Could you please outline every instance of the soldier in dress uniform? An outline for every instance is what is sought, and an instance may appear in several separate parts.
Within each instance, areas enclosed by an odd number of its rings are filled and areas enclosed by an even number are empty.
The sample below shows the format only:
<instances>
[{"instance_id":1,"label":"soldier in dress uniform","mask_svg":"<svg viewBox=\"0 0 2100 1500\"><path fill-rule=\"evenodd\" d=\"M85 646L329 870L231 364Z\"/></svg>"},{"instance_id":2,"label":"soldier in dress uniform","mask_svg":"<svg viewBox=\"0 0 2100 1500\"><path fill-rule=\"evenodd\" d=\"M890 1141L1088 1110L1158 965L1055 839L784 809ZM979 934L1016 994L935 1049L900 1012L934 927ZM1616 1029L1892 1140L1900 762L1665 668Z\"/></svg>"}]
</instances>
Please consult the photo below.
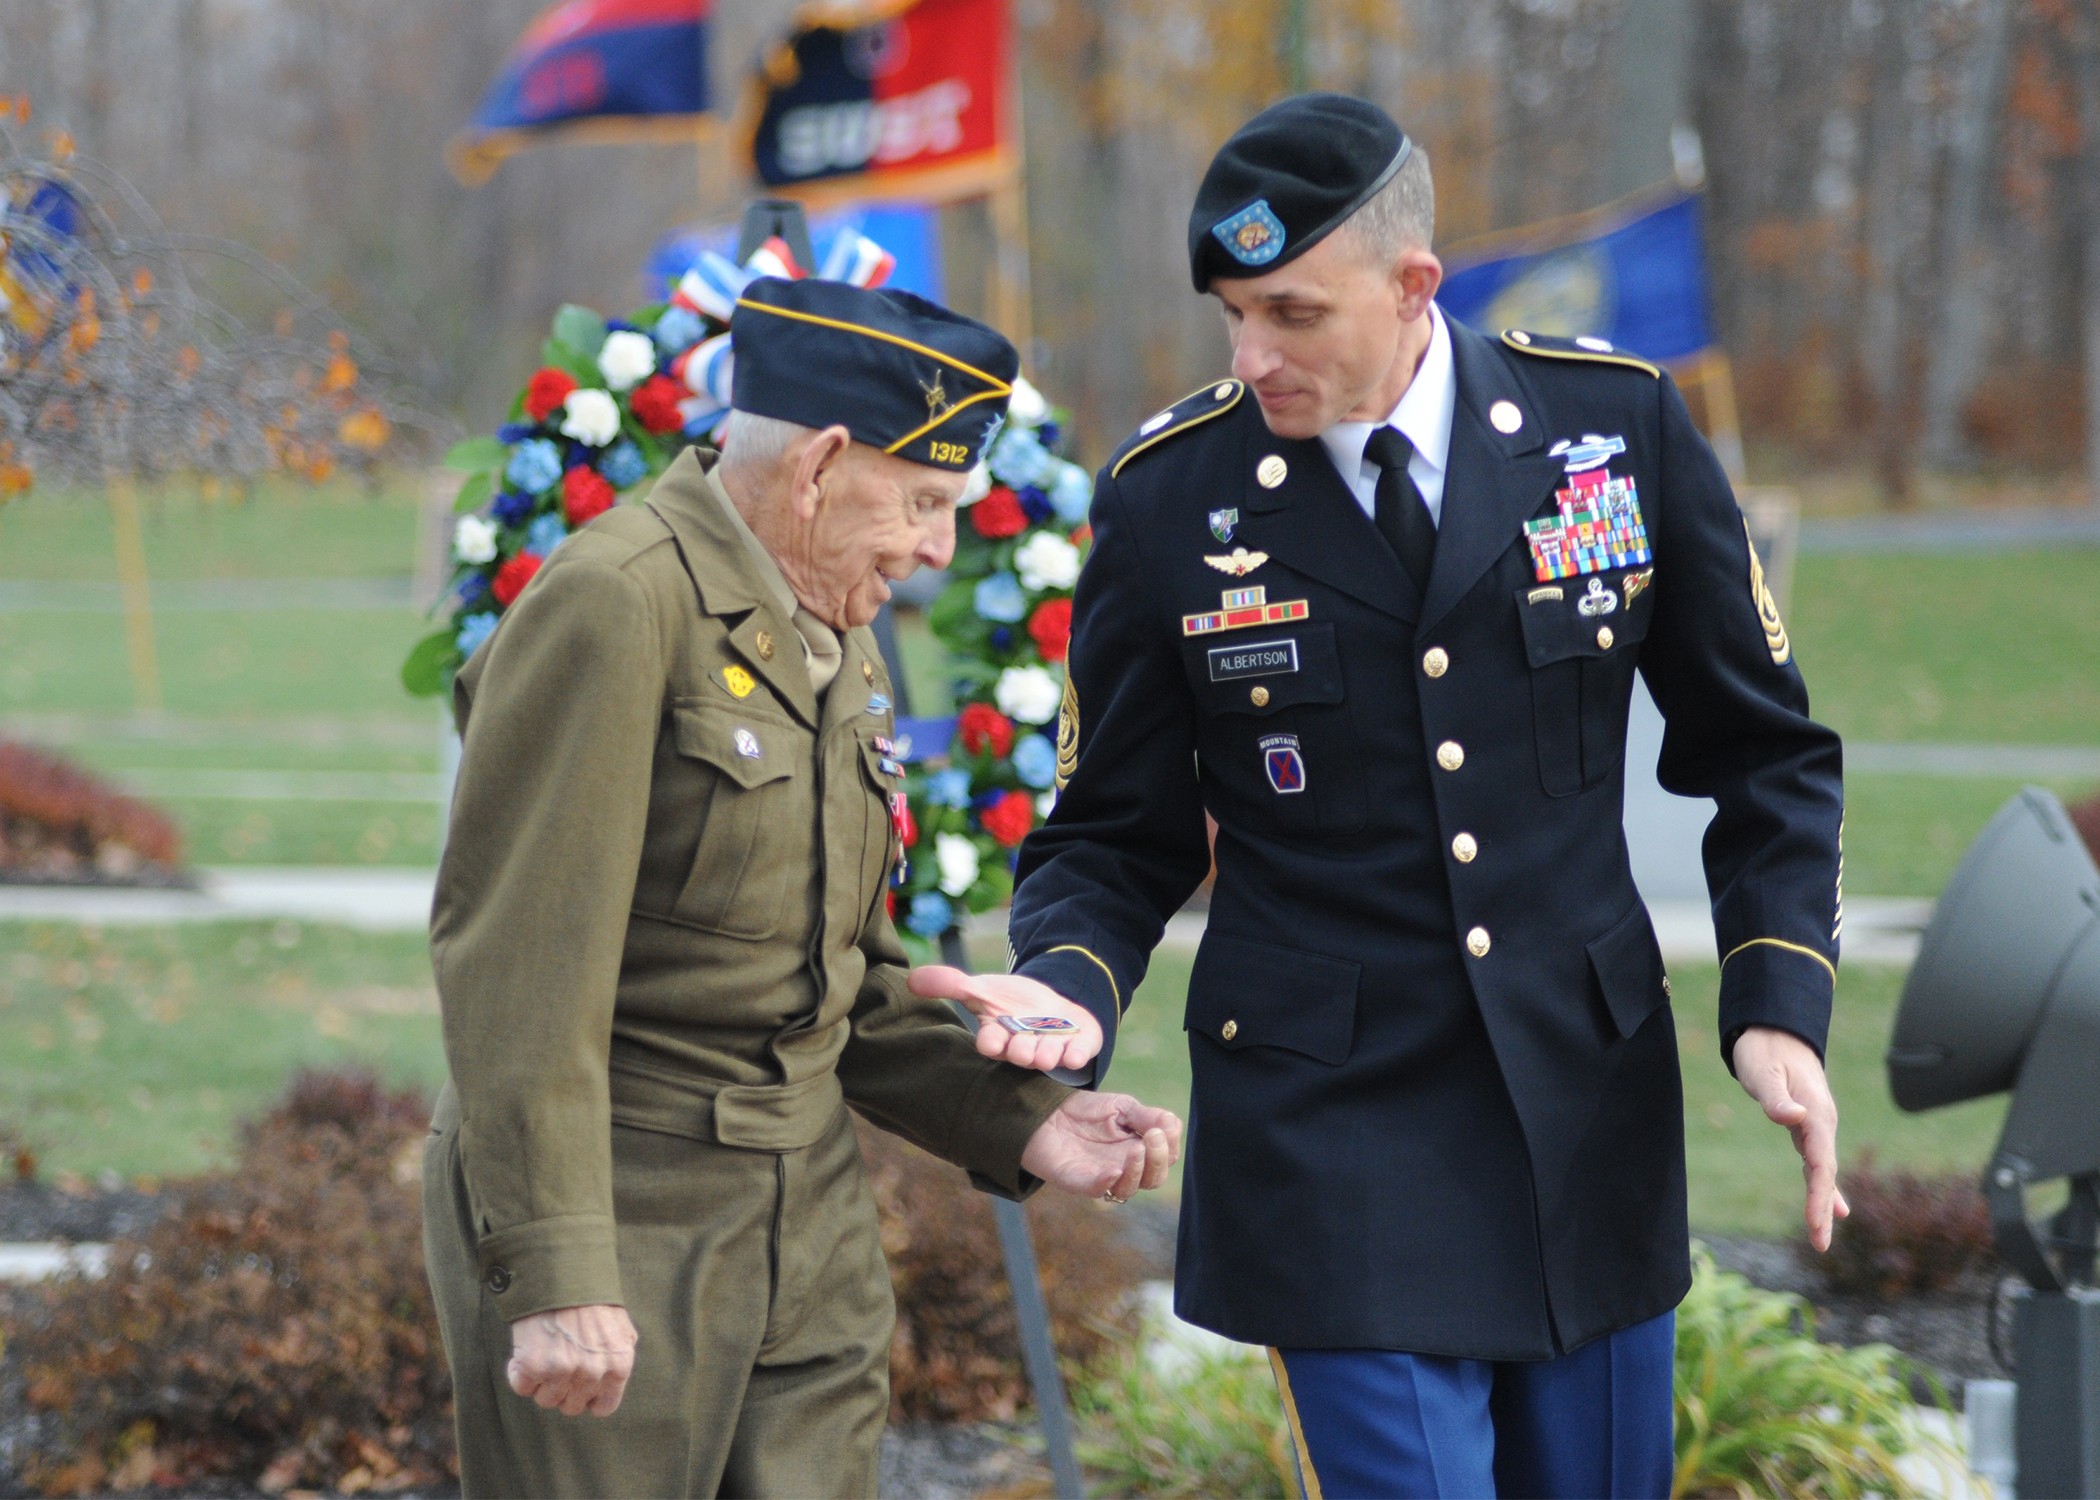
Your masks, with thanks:
<instances>
[{"instance_id":1,"label":"soldier in dress uniform","mask_svg":"<svg viewBox=\"0 0 2100 1500\"><path fill-rule=\"evenodd\" d=\"M641 505L615 509L563 543L456 680L463 758L433 914L432 945L450 1071L425 1156L426 1257L455 1381L463 1486L477 1495L873 1495L894 1305L848 1108L971 1171L982 1188L1019 1197L1041 1181L1114 1200L1161 1181L1180 1141L1175 1117L1122 1096L1091 1096L977 1052L949 1009L913 996L884 900L900 852L891 816L901 789L889 678L867 626L897 578L950 557L956 501L1006 405L1018 358L1000 335L918 299L830 282L758 280L732 320L737 362L726 457L688 449Z\"/></svg>"},{"instance_id":2,"label":"soldier in dress uniform","mask_svg":"<svg viewBox=\"0 0 2100 1500\"><path fill-rule=\"evenodd\" d=\"M1838 737L1810 719L1804 682L1728 483L1667 374L1599 339L1475 334L1437 311L1429 165L1384 112L1352 98L1310 94L1269 108L1221 147L1199 189L1187 236L1194 287L1219 299L1234 349L1232 372L1146 421L1098 476L1092 551L1077 589L1057 809L1024 846L1011 921L1013 976L923 971L913 983L993 1015L1072 1003L1083 1030L1062 1045L985 1029L981 1048L1033 1066L1103 1068L1153 945L1209 867L1204 813L1216 819L1216 884L1186 1003L1193 1089L1175 1298L1182 1317L1270 1348L1312 1495L1664 1495L1671 1481L1672 1311L1690 1284L1679 1062L1665 966L1630 870L1621 817L1629 698L1639 671L1667 720L1661 784L1719 804L1703 846L1722 963L1720 1057L1801 1151L1810 1233L1820 1249L1843 1202L1835 1183L1835 1112L1821 1066L1839 947L1842 796Z\"/></svg>"}]
</instances>

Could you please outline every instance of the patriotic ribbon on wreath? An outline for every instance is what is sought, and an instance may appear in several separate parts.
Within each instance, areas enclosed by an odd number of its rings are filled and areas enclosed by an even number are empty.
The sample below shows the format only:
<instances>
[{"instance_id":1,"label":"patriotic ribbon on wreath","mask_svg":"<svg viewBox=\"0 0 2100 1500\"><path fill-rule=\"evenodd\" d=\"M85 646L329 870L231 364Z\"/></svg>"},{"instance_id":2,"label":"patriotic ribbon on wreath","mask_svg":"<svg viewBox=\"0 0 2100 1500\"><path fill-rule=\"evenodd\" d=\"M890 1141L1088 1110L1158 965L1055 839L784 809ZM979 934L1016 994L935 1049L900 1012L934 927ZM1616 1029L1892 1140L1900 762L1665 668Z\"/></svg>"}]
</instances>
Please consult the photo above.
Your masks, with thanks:
<instances>
[{"instance_id":1,"label":"patriotic ribbon on wreath","mask_svg":"<svg viewBox=\"0 0 2100 1500\"><path fill-rule=\"evenodd\" d=\"M799 264L785 241L775 236L761 244L741 266L710 250L685 272L672 294L670 303L725 325L729 323L740 295L751 282L764 276L800 280L813 274ZM691 393L679 406L688 428L715 429L729 413L733 377L731 336L726 331L675 357L668 372ZM881 287L895 269L895 257L866 235L849 230L836 235L816 275L819 279L843 281L862 288Z\"/></svg>"}]
</instances>

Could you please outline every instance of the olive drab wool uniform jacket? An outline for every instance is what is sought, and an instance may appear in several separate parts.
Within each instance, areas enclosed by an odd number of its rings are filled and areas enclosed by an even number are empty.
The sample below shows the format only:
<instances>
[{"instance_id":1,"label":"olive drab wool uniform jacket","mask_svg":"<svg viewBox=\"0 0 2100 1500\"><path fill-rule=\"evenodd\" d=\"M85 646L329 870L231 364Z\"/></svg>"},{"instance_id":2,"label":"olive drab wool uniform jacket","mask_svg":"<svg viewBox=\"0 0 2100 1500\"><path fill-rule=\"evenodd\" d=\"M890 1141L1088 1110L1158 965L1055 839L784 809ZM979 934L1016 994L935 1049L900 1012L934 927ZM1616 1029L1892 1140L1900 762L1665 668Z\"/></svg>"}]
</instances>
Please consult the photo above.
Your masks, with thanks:
<instances>
[{"instance_id":1,"label":"olive drab wool uniform jacket","mask_svg":"<svg viewBox=\"0 0 2100 1500\"><path fill-rule=\"evenodd\" d=\"M1417 589L1315 440L1278 439L1235 380L1209 386L1146 424L1098 479L1092 552L1078 585L1061 756L1068 779L1051 819L1024 844L1010 930L1018 969L1094 1009L1111 1035L1163 928L1207 868L1204 812L1216 818L1216 882L1186 1004L1193 1100L1177 1265L1177 1311L1190 1320L1252 1344L1380 1348L1485 1359L1543 1359L1672 1308L1689 1285L1680 1074L1668 979L1623 840L1623 764L1630 694L1638 671L1666 717L1662 785L1719 803L1703 846L1722 962L1720 1028L1772 1025L1823 1046L1838 952L1841 796L1838 738L1818 725L1727 481L1668 378L1638 360L1519 333L1492 341L1451 322L1457 392L1440 530L1426 591ZM1598 535L1551 568L1538 555L1573 545L1585 512Z\"/></svg>"},{"instance_id":2,"label":"olive drab wool uniform jacket","mask_svg":"<svg viewBox=\"0 0 2100 1500\"><path fill-rule=\"evenodd\" d=\"M973 1172L983 1185L1015 1196L1031 1185L1017 1163L1027 1139L1066 1093L1051 1081L981 1058L946 1006L914 998L883 900L896 852L879 737L892 732L889 681L870 631L847 632L840 669L819 708L792 624L772 599L708 486L707 459L689 449L641 504L617 508L563 542L456 681L454 706L466 745L433 914L432 945L480 1278L506 1319L565 1305L625 1302L635 1270L615 1255L613 1124L763 1153L806 1147L836 1123L843 1104Z\"/></svg>"}]
</instances>

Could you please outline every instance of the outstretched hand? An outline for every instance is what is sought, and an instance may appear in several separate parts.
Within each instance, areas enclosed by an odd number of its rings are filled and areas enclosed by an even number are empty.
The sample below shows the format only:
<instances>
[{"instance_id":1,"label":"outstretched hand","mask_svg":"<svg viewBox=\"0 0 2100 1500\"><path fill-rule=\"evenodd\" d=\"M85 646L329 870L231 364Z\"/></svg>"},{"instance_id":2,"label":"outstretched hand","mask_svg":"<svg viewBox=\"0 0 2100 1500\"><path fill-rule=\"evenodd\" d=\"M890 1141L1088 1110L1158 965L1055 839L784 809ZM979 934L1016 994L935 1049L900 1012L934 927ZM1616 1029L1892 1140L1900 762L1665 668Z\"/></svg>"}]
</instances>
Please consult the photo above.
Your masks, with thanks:
<instances>
[{"instance_id":1,"label":"outstretched hand","mask_svg":"<svg viewBox=\"0 0 2100 1500\"><path fill-rule=\"evenodd\" d=\"M1139 1190L1156 1188L1166 1181L1169 1169L1180 1156L1182 1121L1170 1111L1145 1105L1129 1095L1077 1091L1038 1127L1025 1148L1020 1162L1024 1169L1061 1190L1083 1197L1102 1197L1122 1203Z\"/></svg>"},{"instance_id":2,"label":"outstretched hand","mask_svg":"<svg viewBox=\"0 0 2100 1500\"><path fill-rule=\"evenodd\" d=\"M1807 1043L1790 1033L1770 1027L1747 1027L1736 1040L1732 1060L1738 1081L1774 1123L1787 1127L1802 1159L1806 1190L1804 1216L1813 1248L1820 1252L1830 1248L1835 1219L1849 1217L1849 1206L1837 1184L1836 1107L1821 1060Z\"/></svg>"},{"instance_id":3,"label":"outstretched hand","mask_svg":"<svg viewBox=\"0 0 2100 1500\"><path fill-rule=\"evenodd\" d=\"M985 1057L1001 1059L1020 1067L1046 1071L1083 1067L1100 1053L1104 1040L1100 1022L1085 1008L1067 1000L1039 981L1013 974L974 975L942 964L915 968L908 977L911 990L921 997L959 1002L978 1018L977 1049ZM1026 1018L1049 1017L1067 1022L1071 1029L1050 1033L1015 1033L999 1023L1001 1017Z\"/></svg>"}]
</instances>

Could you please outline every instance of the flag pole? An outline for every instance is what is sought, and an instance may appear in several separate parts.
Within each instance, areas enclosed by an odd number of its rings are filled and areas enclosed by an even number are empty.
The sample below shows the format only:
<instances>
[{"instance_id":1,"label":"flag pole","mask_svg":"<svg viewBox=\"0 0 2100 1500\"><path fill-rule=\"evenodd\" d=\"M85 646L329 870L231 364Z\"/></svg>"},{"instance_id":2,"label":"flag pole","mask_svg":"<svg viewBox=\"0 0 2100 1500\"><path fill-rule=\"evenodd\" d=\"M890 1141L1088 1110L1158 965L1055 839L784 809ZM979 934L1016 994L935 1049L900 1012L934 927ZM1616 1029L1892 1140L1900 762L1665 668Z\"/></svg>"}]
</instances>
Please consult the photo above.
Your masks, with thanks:
<instances>
[{"instance_id":1,"label":"flag pole","mask_svg":"<svg viewBox=\"0 0 2100 1500\"><path fill-rule=\"evenodd\" d=\"M1730 481L1738 486L1746 481L1746 465L1730 360L1722 348L1714 345L1701 355L1699 368L1701 393L1707 414L1712 444Z\"/></svg>"}]
</instances>

